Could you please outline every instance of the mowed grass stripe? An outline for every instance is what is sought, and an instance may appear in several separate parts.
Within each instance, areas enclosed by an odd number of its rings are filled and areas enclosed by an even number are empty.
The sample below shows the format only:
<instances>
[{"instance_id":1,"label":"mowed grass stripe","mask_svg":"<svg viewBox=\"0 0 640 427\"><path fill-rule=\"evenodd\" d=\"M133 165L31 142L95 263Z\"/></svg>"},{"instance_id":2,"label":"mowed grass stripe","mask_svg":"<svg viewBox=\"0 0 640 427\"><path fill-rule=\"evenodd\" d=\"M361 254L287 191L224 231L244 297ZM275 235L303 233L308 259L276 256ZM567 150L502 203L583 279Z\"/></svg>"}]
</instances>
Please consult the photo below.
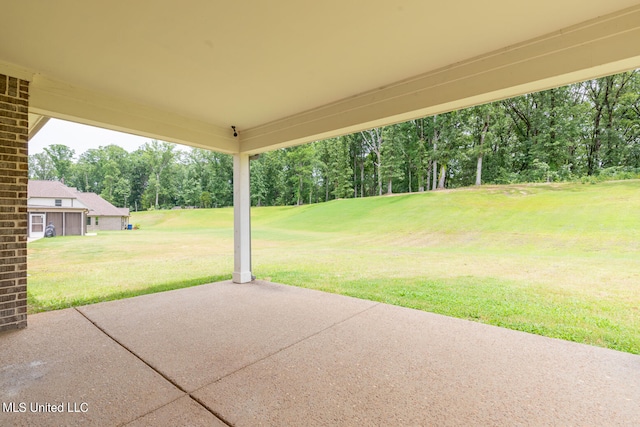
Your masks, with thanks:
<instances>
[{"instance_id":1,"label":"mowed grass stripe","mask_svg":"<svg viewBox=\"0 0 640 427\"><path fill-rule=\"evenodd\" d=\"M295 207L265 207L252 209L254 274L263 279L384 302L640 354L640 180L594 184L545 184L497 186L359 199L336 200L328 203ZM29 305L32 312L101 301L230 278L233 259L233 210L223 209L156 211L135 213L130 222L140 225L140 231L104 232L92 237L43 239L29 244Z\"/></svg>"}]
</instances>

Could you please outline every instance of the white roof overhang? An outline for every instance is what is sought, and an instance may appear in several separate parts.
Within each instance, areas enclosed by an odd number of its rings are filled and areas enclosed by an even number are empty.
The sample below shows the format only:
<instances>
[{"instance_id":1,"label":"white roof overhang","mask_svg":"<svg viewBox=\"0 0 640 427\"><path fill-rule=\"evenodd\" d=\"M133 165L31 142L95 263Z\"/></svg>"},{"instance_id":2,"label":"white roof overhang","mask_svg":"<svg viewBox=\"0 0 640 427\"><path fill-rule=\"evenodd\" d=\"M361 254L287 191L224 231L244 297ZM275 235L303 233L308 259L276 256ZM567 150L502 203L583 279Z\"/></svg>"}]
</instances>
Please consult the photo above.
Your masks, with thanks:
<instances>
[{"instance_id":1,"label":"white roof overhang","mask_svg":"<svg viewBox=\"0 0 640 427\"><path fill-rule=\"evenodd\" d=\"M58 207L47 205L35 205L27 204L27 211L32 212L56 212L60 211L60 212L64 211L75 212L89 212L89 209L82 207Z\"/></svg>"},{"instance_id":2,"label":"white roof overhang","mask_svg":"<svg viewBox=\"0 0 640 427\"><path fill-rule=\"evenodd\" d=\"M127 1L95 2L61 0L8 2L0 4L0 72L30 81L30 114L54 117L217 151L256 153L465 107L640 67L640 4L627 0L540 0L533 2L459 0L444 2L371 0L365 3L350 0L253 2L169 1ZM239 137L233 138L231 126L237 126Z\"/></svg>"}]
</instances>

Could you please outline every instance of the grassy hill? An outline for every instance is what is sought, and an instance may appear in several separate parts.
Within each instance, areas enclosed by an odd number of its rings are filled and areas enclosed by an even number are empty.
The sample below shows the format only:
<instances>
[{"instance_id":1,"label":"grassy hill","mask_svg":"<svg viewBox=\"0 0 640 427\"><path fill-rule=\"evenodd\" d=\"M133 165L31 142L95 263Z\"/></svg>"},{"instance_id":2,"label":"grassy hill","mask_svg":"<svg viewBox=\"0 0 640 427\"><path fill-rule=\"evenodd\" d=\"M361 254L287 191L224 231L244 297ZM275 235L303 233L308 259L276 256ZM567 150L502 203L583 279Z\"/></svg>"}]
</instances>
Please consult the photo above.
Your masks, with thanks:
<instances>
[{"instance_id":1,"label":"grassy hill","mask_svg":"<svg viewBox=\"0 0 640 427\"><path fill-rule=\"evenodd\" d=\"M252 209L253 241L253 269L258 278L385 302L531 332L640 354L640 180L592 184L550 184L497 186L360 199L338 200L323 204L294 207L266 207ZM131 221L140 225L140 231L104 232L94 237L45 239L29 244L29 300L31 311L81 304L230 278L233 246L233 209L147 211L134 214Z\"/></svg>"}]
</instances>

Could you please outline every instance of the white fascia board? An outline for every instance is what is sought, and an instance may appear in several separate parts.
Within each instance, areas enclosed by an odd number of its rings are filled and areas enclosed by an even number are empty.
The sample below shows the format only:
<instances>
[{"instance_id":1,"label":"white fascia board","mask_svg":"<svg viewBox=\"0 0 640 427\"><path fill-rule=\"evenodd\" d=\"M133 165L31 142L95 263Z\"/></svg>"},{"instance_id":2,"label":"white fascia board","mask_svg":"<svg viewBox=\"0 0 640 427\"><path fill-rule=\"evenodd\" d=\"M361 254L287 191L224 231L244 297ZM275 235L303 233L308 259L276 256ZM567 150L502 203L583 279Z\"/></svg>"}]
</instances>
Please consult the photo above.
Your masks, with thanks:
<instances>
[{"instance_id":1,"label":"white fascia board","mask_svg":"<svg viewBox=\"0 0 640 427\"><path fill-rule=\"evenodd\" d=\"M29 116L28 133L28 138L29 140L35 136L44 126L48 122L49 118L41 115L29 113L28 118Z\"/></svg>"},{"instance_id":2,"label":"white fascia board","mask_svg":"<svg viewBox=\"0 0 640 427\"><path fill-rule=\"evenodd\" d=\"M36 74L33 78L30 87L30 112L51 117L133 134L145 137L228 153L239 152L239 143L237 138L233 138L229 129L223 128L200 121L104 94L77 87Z\"/></svg>"},{"instance_id":3,"label":"white fascia board","mask_svg":"<svg viewBox=\"0 0 640 427\"><path fill-rule=\"evenodd\" d=\"M456 64L410 79L290 117L243 131L240 151L252 154L346 134L371 128L468 107L616 73L640 67L640 5L565 29L539 38Z\"/></svg>"},{"instance_id":4,"label":"white fascia board","mask_svg":"<svg viewBox=\"0 0 640 427\"><path fill-rule=\"evenodd\" d=\"M67 206L59 207L47 205L35 205L29 204L26 209L31 212L37 211L38 212L46 212L67 211L80 212L84 212L89 211L85 208L77 207L71 207Z\"/></svg>"}]
</instances>

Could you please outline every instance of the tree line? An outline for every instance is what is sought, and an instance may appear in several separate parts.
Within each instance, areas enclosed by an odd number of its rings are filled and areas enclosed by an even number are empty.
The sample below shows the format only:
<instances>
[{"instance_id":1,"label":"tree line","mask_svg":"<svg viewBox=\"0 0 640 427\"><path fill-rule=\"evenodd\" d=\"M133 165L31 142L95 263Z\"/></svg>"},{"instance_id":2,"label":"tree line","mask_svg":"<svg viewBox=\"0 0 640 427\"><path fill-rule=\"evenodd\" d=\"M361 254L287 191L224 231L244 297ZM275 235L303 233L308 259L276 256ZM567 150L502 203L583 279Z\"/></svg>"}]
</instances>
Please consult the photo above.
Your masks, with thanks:
<instances>
[{"instance_id":1,"label":"tree line","mask_svg":"<svg viewBox=\"0 0 640 427\"><path fill-rule=\"evenodd\" d=\"M299 146L276 150L262 154L251 162L251 197L253 206L286 205L321 202L338 198L363 197L386 194L425 191L474 185L576 180L606 175L627 177L640 175L640 72L632 71L461 110L418 119ZM153 140L132 153L113 145L88 150L75 158L75 152L65 145L50 145L43 152L29 156L30 178L59 181L83 191L95 192L117 206L140 210L178 206L209 207L231 206L233 202L233 157L201 149L177 150L174 144Z\"/></svg>"}]
</instances>

